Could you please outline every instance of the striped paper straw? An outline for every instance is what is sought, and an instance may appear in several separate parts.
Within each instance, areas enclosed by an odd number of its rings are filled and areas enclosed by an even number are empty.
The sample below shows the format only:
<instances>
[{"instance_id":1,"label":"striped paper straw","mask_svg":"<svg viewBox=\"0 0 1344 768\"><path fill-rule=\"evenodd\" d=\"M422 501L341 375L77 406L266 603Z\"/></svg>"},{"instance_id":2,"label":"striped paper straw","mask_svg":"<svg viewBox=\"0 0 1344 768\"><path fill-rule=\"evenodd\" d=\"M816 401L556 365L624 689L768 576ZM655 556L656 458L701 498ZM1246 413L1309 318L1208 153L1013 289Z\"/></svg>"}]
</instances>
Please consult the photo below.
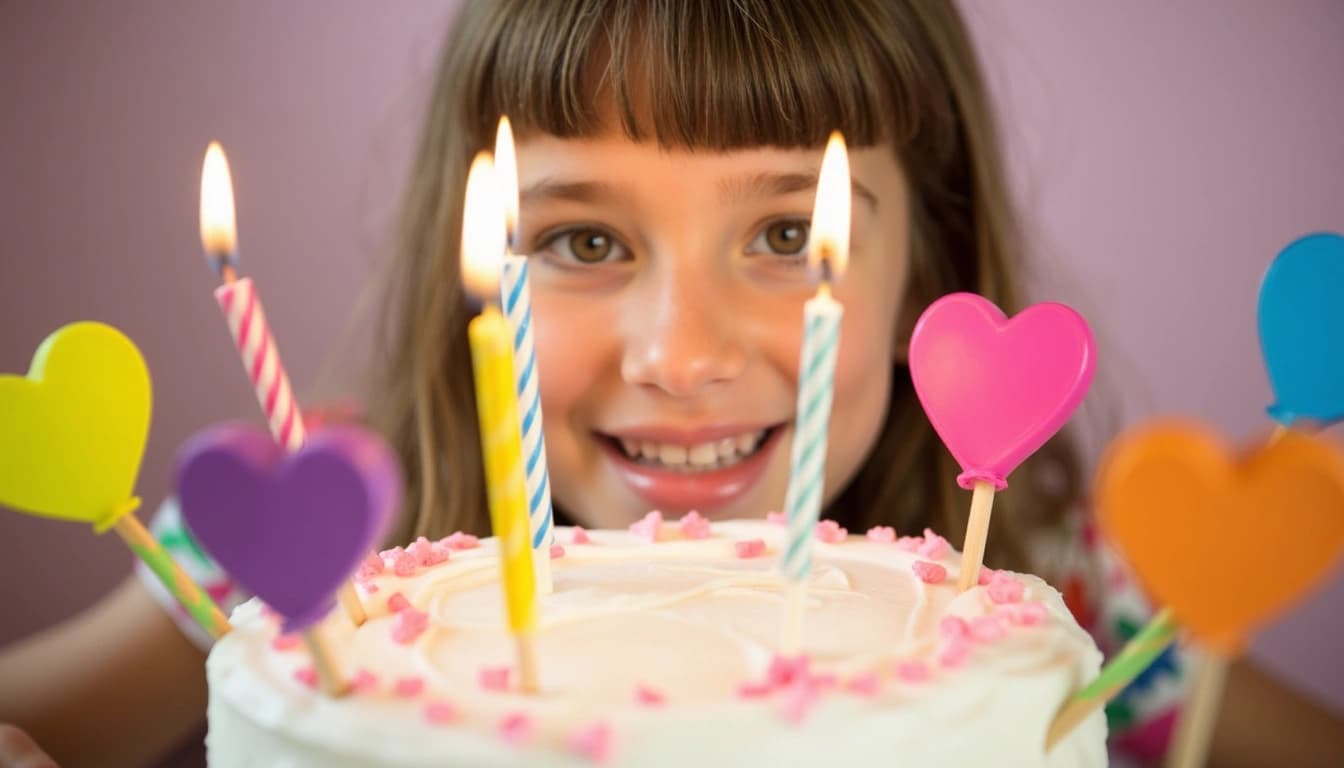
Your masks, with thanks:
<instances>
[{"instance_id":1,"label":"striped paper straw","mask_svg":"<svg viewBox=\"0 0 1344 768\"><path fill-rule=\"evenodd\" d=\"M297 451L304 443L306 434L289 382L251 279L246 277L217 287L215 296L225 316L236 346L267 419L272 434L277 442L289 452Z\"/></svg>"},{"instance_id":2,"label":"striped paper straw","mask_svg":"<svg viewBox=\"0 0 1344 768\"><path fill-rule=\"evenodd\" d=\"M549 552L554 539L553 513L545 447L528 278L528 264L525 256L508 255L504 260L501 278L501 296L505 315L513 332L513 355L525 474L532 549L542 567L538 575L543 591L549 591Z\"/></svg>"}]
</instances>

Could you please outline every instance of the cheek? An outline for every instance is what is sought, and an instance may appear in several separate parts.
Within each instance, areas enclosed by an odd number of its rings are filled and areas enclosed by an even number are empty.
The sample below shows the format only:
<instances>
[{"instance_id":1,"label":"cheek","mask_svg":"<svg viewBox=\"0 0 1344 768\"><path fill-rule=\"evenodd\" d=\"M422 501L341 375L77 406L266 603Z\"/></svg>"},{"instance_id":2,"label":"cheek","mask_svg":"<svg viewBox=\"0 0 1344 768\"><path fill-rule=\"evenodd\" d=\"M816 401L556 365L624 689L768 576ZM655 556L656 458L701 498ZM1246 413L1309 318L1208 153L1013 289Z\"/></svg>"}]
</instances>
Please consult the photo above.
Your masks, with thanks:
<instances>
[{"instance_id":1,"label":"cheek","mask_svg":"<svg viewBox=\"0 0 1344 768\"><path fill-rule=\"evenodd\" d=\"M601 369L601 362L607 352L599 342L611 336L609 326L605 334L595 332L604 325L587 306L575 306L572 300L558 299L541 294L533 300L533 318L535 345L540 382L543 409L548 420L565 416L593 386L595 373Z\"/></svg>"}]
</instances>

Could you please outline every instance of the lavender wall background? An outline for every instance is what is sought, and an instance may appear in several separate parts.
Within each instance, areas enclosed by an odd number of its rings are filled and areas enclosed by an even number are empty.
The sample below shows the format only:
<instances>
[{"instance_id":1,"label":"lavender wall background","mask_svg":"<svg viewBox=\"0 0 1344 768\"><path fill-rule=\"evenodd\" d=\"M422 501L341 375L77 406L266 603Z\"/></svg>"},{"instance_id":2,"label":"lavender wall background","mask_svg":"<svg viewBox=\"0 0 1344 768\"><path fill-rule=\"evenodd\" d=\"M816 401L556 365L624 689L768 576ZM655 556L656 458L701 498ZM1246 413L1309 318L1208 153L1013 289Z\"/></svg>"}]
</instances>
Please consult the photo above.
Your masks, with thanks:
<instances>
[{"instance_id":1,"label":"lavender wall background","mask_svg":"<svg viewBox=\"0 0 1344 768\"><path fill-rule=\"evenodd\" d=\"M418 0L387 8L348 0L245 4L133 0L112 4L63 1L0 3L0 165L0 371L24 371L39 339L67 321L96 318L119 326L140 343L154 374L158 402L140 489L150 505L165 493L173 449L197 428L222 419L260 416L210 293L214 280L198 254L196 220L200 162L207 141L218 137L229 151L237 195L243 270L255 278L298 394L309 401L354 392L369 336L349 324L351 308L384 248L439 39L456 3ZM1172 410L1205 418L1238 439L1262 431L1269 392L1254 339L1254 299L1261 271L1281 246L1305 231L1344 228L1344 93L1335 82L1344 68L1344 5L1331 0L1158 2L963 0L1002 112L1013 177L1039 256L1033 291L1079 305L1100 328L1108 393L1123 422ZM125 547L82 528L0 513L0 645L90 605L130 569ZM1344 712L1344 673L1331 652L1344 645L1343 575L1258 640L1255 655Z\"/></svg>"}]
</instances>

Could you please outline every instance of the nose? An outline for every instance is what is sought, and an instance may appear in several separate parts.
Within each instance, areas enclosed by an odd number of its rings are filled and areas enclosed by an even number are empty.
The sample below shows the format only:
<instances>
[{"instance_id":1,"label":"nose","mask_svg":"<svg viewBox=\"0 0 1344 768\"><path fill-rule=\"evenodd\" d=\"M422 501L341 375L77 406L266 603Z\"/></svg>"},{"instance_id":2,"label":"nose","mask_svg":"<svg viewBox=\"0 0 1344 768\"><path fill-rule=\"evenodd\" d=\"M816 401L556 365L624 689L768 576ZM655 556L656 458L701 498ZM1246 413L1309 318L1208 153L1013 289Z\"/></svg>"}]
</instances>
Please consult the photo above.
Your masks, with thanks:
<instances>
[{"instance_id":1,"label":"nose","mask_svg":"<svg viewBox=\"0 0 1344 768\"><path fill-rule=\"evenodd\" d=\"M746 364L747 356L719 276L681 265L651 277L643 290L634 292L628 313L626 338L621 367L622 378L628 383L655 390L674 398L688 398L703 394L704 390L739 378Z\"/></svg>"}]
</instances>

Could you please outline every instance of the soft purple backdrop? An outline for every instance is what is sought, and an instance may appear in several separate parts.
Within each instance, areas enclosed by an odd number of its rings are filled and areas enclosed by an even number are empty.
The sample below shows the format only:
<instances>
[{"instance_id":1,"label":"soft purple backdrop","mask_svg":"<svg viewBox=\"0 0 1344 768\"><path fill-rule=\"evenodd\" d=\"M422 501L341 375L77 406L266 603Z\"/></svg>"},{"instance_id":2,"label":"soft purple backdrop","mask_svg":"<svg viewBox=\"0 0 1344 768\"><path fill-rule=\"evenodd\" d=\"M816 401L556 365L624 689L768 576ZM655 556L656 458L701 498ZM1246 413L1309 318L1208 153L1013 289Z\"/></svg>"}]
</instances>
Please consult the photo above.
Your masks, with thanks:
<instances>
[{"instance_id":1,"label":"soft purple backdrop","mask_svg":"<svg viewBox=\"0 0 1344 768\"><path fill-rule=\"evenodd\" d=\"M354 392L368 336L350 325L351 308L389 238L390 223L439 41L455 3L420 0L394 6L321 0L249 5L134 0L114 4L65 1L0 3L0 165L0 371L23 372L37 343L55 327L82 318L117 324L140 344L155 376L156 416L139 489L151 507L165 492L174 448L197 429L224 418L260 418L211 293L213 278L198 252L197 201L201 156L210 138L224 142L234 174L244 273L254 276L298 395L309 400ZM1207 419L1238 439L1262 431L1269 393L1255 341L1254 301L1260 273L1278 248L1307 230L1344 229L1344 93L1336 81L1344 69L1344 5L1332 0L1144 2L967 0L961 3L977 36L998 101L1014 179L1039 257L1034 294L1075 303L1099 326L1106 393L1125 423L1154 412L1179 411ZM0 514L0 645L88 606L129 570L129 555L117 539L93 537L87 528ZM1262 635L1255 655L1344 711L1344 670L1332 653L1344 645L1344 577ZM1305 533L1266 527L1267 541Z\"/></svg>"}]
</instances>

